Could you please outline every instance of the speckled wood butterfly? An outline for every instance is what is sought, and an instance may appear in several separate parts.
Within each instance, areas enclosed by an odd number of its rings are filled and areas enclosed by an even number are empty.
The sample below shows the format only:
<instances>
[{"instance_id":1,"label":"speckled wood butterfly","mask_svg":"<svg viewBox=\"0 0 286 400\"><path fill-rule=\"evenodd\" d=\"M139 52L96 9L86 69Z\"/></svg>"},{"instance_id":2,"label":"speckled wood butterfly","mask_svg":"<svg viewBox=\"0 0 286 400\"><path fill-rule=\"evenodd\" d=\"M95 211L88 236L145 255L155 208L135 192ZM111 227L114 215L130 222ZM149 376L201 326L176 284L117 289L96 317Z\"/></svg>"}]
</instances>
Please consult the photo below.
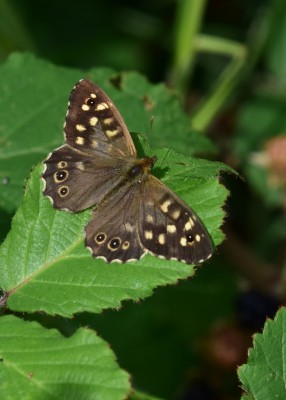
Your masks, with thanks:
<instances>
[{"instance_id":1,"label":"speckled wood butterfly","mask_svg":"<svg viewBox=\"0 0 286 400\"><path fill-rule=\"evenodd\" d=\"M92 218L85 229L85 243L95 258L100 258L107 262L126 262L139 259L148 253L167 259L175 259L190 264L201 263L212 256L212 245L208 233L193 211L181 199L150 172L156 161L156 157L138 159L135 147L129 132L118 110L105 93L96 85L88 80L79 80L71 93L64 128L66 143L51 153L45 162L45 169L42 177L45 183L43 193L50 198L54 207L58 209L78 212L95 205Z\"/></svg>"}]
</instances>

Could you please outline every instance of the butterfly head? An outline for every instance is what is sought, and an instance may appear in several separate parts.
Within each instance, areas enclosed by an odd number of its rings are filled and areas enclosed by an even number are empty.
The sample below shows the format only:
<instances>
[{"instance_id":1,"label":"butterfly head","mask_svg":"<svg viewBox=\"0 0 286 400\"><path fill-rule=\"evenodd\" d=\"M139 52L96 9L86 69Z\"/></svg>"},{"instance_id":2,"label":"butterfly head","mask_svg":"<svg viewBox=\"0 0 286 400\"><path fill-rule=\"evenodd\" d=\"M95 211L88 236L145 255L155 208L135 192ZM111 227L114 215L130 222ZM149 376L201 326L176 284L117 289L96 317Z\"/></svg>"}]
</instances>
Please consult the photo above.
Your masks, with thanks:
<instances>
[{"instance_id":1,"label":"butterfly head","mask_svg":"<svg viewBox=\"0 0 286 400\"><path fill-rule=\"evenodd\" d=\"M146 177L150 172L154 165L157 160L157 156L153 156L149 158L138 159L128 172L129 178L141 178L145 176Z\"/></svg>"}]
</instances>

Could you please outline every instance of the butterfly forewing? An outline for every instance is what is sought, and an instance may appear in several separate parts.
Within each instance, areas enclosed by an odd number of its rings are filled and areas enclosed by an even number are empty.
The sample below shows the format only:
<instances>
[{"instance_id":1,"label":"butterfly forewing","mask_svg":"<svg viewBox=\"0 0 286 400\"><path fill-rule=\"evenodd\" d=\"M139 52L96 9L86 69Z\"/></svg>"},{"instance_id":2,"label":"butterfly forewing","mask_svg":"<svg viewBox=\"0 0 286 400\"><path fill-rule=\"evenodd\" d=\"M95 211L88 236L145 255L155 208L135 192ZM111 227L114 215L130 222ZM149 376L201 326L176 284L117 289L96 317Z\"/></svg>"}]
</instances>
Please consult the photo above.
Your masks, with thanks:
<instances>
[{"instance_id":1,"label":"butterfly forewing","mask_svg":"<svg viewBox=\"0 0 286 400\"><path fill-rule=\"evenodd\" d=\"M98 86L87 80L81 80L76 85L70 95L68 110L64 126L65 135L67 144L52 152L45 162L45 169L43 176L45 183L44 194L50 198L56 208L74 211L81 211L100 202L114 187L118 186L123 178L125 170L136 155L136 151L130 135L122 118L111 101Z\"/></svg>"},{"instance_id":2,"label":"butterfly forewing","mask_svg":"<svg viewBox=\"0 0 286 400\"><path fill-rule=\"evenodd\" d=\"M147 251L162 258L179 260L191 264L197 264L209 258L212 253L212 245L209 235L201 222L195 214L181 199L159 180L149 173L157 157L137 159L134 145L129 132L120 114L112 102L98 86L87 80L81 80L75 86L71 94L64 128L66 144L52 152L45 162L45 169L42 176L45 184L43 193L52 200L54 207L77 212L96 205L92 218L85 230L85 244L91 250L94 257L103 259L108 262L124 262L140 259Z\"/></svg>"},{"instance_id":3,"label":"butterfly forewing","mask_svg":"<svg viewBox=\"0 0 286 400\"><path fill-rule=\"evenodd\" d=\"M93 154L83 154L67 145L65 145L53 152L45 162L45 170L43 177L45 184L44 194L50 197L54 206L59 209L64 209L77 212L93 206L101 201L115 187L119 186L122 180L122 176L126 168L126 161L121 158L111 157L103 157L100 151L96 156Z\"/></svg>"},{"instance_id":4,"label":"butterfly forewing","mask_svg":"<svg viewBox=\"0 0 286 400\"><path fill-rule=\"evenodd\" d=\"M113 103L103 91L99 87L89 80L81 80L75 86L70 96L69 105L64 128L67 143L71 146L81 151L91 152L99 146L103 147L105 151L124 156L132 156L136 157L136 150L128 130L122 118Z\"/></svg>"}]
</instances>

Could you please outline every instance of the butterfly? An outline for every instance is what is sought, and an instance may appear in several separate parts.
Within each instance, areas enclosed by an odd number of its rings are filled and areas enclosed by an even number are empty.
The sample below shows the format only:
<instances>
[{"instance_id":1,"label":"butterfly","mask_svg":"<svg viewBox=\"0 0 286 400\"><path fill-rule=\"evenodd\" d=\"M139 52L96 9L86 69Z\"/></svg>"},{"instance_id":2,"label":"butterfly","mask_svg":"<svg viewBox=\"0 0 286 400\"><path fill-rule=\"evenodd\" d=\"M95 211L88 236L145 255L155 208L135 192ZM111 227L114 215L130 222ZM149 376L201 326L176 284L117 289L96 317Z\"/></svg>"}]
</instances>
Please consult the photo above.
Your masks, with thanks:
<instances>
[{"instance_id":1,"label":"butterfly","mask_svg":"<svg viewBox=\"0 0 286 400\"><path fill-rule=\"evenodd\" d=\"M156 156L138 159L136 150L130 134L118 110L106 94L94 83L83 78L74 87L71 93L64 126L65 144L52 152L45 161L45 167L42 176L44 183L43 194L49 198L56 209L79 212L95 205L91 220L85 228L85 246L91 250L93 256L108 262L117 262L122 263L139 259L147 253L163 258L177 260L190 264L198 264L210 258L213 250L211 239L207 231L193 210L171 190L150 172L157 159Z\"/></svg>"}]
</instances>

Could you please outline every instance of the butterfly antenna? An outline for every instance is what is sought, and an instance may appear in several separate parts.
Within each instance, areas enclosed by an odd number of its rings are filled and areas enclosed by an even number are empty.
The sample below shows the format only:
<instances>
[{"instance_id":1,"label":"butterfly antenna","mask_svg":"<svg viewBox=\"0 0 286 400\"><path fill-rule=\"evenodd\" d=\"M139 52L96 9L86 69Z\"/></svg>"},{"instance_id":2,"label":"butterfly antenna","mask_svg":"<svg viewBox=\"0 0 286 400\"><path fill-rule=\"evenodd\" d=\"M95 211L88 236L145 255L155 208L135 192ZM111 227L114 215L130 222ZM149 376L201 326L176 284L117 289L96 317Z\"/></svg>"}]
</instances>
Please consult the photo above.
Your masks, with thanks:
<instances>
[{"instance_id":1,"label":"butterfly antenna","mask_svg":"<svg viewBox=\"0 0 286 400\"><path fill-rule=\"evenodd\" d=\"M154 120L154 116L151 116L150 121L148 134L147 139L146 146L148 149L149 152L150 150L150 140L153 126Z\"/></svg>"}]
</instances>

